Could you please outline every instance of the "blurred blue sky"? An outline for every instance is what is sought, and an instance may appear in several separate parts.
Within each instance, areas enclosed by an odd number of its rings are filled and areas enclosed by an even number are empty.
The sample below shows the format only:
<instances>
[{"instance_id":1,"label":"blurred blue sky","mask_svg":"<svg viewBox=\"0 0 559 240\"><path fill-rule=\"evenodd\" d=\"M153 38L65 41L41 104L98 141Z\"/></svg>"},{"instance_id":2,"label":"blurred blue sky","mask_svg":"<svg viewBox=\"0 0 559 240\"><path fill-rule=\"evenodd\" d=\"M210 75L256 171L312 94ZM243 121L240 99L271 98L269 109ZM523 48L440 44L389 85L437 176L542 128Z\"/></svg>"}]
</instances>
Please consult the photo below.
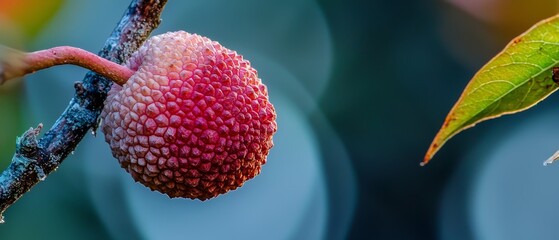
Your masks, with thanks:
<instances>
[{"instance_id":1,"label":"blurred blue sky","mask_svg":"<svg viewBox=\"0 0 559 240\"><path fill-rule=\"evenodd\" d=\"M275 145L261 174L238 189L218 198L203 202L180 199L169 199L134 182L112 157L102 137L88 135L61 167L29 192L6 212L6 224L0 225L0 239L398 239L555 239L553 219L559 209L553 205L559 198L554 189L557 166L542 167L543 160L558 149L555 104L559 100L555 95L527 112L481 124L450 141L428 166L421 168L418 164L447 113L472 75L511 39L539 20L555 13L557 4L548 0L530 4L509 0L451 0L399 2L381 1L287 0L281 1L169 0L156 34L177 29L204 35L240 53L250 60L269 89L271 100L278 112L278 132L274 138ZM0 42L30 51L61 45L71 45L95 52L101 47L130 1L81 1L53 1L54 8L42 7L45 13L37 23L19 24L14 14L0 15ZM15 137L40 122L50 127L73 95L73 82L81 80L87 71L73 66L63 66L36 73L17 83L0 87L0 167L6 167L13 152ZM0 0L0 5L6 9L12 1ZM25 4L37 4L36 0L25 0Z\"/></svg>"}]
</instances>

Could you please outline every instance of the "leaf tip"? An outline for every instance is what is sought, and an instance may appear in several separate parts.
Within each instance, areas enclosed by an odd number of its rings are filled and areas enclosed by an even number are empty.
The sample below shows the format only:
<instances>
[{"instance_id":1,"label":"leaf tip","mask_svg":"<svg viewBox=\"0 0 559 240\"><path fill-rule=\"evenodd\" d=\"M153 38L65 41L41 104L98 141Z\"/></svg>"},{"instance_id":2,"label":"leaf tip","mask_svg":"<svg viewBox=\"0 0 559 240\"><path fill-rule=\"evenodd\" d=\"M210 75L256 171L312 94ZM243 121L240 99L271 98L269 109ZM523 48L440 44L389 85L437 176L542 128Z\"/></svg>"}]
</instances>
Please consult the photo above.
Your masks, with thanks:
<instances>
[{"instance_id":1,"label":"leaf tip","mask_svg":"<svg viewBox=\"0 0 559 240\"><path fill-rule=\"evenodd\" d=\"M420 164L422 167L429 163L432 158L434 155L439 149L439 145L435 142L433 142L429 148L426 154L425 155L423 160Z\"/></svg>"}]
</instances>

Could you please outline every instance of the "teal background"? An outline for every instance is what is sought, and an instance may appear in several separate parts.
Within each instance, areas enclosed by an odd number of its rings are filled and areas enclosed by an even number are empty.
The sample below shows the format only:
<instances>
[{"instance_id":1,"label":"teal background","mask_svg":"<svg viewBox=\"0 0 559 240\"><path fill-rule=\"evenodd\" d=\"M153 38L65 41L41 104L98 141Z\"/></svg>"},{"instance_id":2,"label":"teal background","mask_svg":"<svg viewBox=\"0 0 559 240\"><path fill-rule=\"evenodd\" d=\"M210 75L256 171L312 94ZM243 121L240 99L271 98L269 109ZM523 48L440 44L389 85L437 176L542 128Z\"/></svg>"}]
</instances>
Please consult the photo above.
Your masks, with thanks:
<instances>
[{"instance_id":1,"label":"teal background","mask_svg":"<svg viewBox=\"0 0 559 240\"><path fill-rule=\"evenodd\" d=\"M445 116L472 75L513 37L529 27L522 24L501 32L501 25L486 21L448 1L380 1L288 0L280 1L170 0L162 15L162 23L154 34L177 30L201 34L237 51L250 60L269 89L271 100L278 112L278 132L274 138L275 145L261 174L237 190L205 202L168 198L133 182L111 155L101 133L95 138L89 133L72 155L52 174L5 212L6 223L0 226L0 239L533 239L554 239L559 233L554 225L559 201L557 166L541 167L543 161L559 147L555 95L527 112L481 124L451 140L427 167L419 167L419 163ZM15 147L15 137L40 123L49 128L74 94L73 82L81 80L87 71L73 66L61 66L36 73L0 88L0 167L8 166ZM130 2L123 0L80 1L64 1L34 35L22 35L0 24L0 38L3 44L31 51L62 45L71 45L95 52L101 47Z\"/></svg>"}]
</instances>

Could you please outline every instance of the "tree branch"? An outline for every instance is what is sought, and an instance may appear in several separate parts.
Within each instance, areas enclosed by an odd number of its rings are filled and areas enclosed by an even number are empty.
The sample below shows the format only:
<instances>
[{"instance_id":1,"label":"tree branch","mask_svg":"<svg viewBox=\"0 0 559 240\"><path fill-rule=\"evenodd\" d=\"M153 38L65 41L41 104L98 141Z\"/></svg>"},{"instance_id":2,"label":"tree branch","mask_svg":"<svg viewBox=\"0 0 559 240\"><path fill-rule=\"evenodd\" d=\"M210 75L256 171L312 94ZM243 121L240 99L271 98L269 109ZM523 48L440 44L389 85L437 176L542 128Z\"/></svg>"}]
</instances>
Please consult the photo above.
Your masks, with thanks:
<instances>
[{"instance_id":1,"label":"tree branch","mask_svg":"<svg viewBox=\"0 0 559 240\"><path fill-rule=\"evenodd\" d=\"M78 82L75 83L76 92L66 109L50 129L41 138L37 138L42 127L42 124L25 132L17 141L15 153L9 166L0 176L0 221L4 221L2 215L8 207L39 182L43 180L62 163L65 158L69 155L92 127L94 133L98 124L98 119L104 105L108 90L111 88L113 82L89 71L84 78L82 83ZM150 34L160 23L160 14L167 0L133 0L127 10L99 53L100 56L117 63L121 64L148 38Z\"/></svg>"}]
</instances>

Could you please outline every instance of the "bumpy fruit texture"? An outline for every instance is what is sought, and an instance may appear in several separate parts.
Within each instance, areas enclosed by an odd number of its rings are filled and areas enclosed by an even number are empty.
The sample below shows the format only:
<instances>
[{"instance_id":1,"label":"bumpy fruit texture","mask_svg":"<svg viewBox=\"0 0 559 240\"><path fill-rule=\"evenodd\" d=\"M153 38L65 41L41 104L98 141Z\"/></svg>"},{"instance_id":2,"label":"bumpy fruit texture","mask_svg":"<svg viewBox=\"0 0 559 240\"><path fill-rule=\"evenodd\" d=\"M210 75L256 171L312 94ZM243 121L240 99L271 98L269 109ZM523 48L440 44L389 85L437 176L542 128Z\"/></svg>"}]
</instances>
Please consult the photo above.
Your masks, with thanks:
<instances>
[{"instance_id":1,"label":"bumpy fruit texture","mask_svg":"<svg viewBox=\"0 0 559 240\"><path fill-rule=\"evenodd\" d=\"M136 72L122 87L115 84L110 91L102 115L102 129L115 157L123 168L137 181L154 190L164 193L171 197L180 197L205 200L242 186L245 181L254 177L259 173L273 144L272 136L277 130L275 109L268 99L267 89L258 77L256 72L242 56L207 38L181 31L167 33L150 38L128 61L127 66Z\"/></svg>"}]
</instances>

